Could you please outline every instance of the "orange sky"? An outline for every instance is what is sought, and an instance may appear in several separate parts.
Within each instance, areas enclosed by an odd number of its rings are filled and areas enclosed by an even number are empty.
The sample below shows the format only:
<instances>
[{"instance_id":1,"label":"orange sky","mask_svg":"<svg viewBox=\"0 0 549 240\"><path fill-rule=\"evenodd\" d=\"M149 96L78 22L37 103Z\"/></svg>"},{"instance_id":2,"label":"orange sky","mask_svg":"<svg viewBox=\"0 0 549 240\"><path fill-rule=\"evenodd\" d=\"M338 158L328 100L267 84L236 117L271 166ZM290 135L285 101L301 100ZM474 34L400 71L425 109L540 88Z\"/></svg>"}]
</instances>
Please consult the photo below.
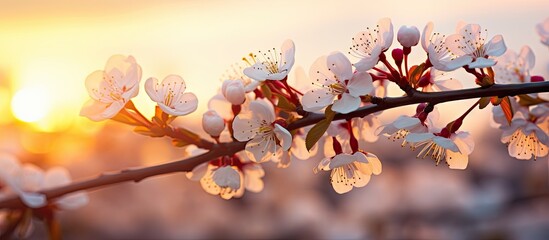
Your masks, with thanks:
<instances>
[{"instance_id":1,"label":"orange sky","mask_svg":"<svg viewBox=\"0 0 549 240\"><path fill-rule=\"evenodd\" d=\"M542 1L469 1L437 1L435 5L429 1L410 2L378 1L373 4L366 1L356 1L343 3L310 1L286 1L278 2L250 1L154 1L48 1L47 5L40 1L4 1L0 10L0 73L0 91L15 92L24 88L34 88L46 92L50 103L41 125L41 129L63 129L64 121L70 122L77 119L80 106L87 98L83 82L86 76L94 70L101 69L111 54L132 54L143 68L143 81L153 76L161 79L168 74L180 74L187 82L188 90L196 93L200 101L199 111L190 116L199 117L206 107L207 99L214 94L224 71L232 64L251 51L280 46L283 40L290 38L296 42L296 65L301 65L307 70L312 62L319 56L337 50L345 52L354 34L366 27L375 25L377 19L387 16L392 18L396 31L400 25L417 25L421 30L426 22L433 20L437 31L452 33L458 20L478 23L489 30L489 35L503 34L508 47L517 50L524 44L529 44L537 55L536 72L546 74L549 60L547 49L540 44L533 26L547 17L548 2ZM142 90L136 101L144 113L152 113L152 104ZM417 52L416 58L423 59L425 54ZM5 109L6 101L0 99L0 105Z\"/></svg>"}]
</instances>

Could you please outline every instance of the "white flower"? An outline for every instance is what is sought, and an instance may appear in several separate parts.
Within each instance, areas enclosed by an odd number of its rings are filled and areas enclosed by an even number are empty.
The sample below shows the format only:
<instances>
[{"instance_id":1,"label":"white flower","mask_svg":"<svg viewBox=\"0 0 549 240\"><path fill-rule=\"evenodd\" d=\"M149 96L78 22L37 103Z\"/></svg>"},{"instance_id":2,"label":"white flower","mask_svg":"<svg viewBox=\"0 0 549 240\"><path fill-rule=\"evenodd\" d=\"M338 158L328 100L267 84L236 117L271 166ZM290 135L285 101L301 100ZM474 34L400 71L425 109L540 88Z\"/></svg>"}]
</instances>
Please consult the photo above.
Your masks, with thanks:
<instances>
[{"instance_id":1,"label":"white flower","mask_svg":"<svg viewBox=\"0 0 549 240\"><path fill-rule=\"evenodd\" d=\"M418 153L417 157L425 158L426 156L430 155L437 165L444 159L451 169L466 169L468 162L468 155L474 150L474 143L471 135L466 132L458 132L449 134L450 136L446 137L441 134L436 134L428 132L430 133L411 133L406 136L406 140L414 145L414 149L423 147L421 151Z\"/></svg>"},{"instance_id":2,"label":"white flower","mask_svg":"<svg viewBox=\"0 0 549 240\"><path fill-rule=\"evenodd\" d=\"M249 77L257 81L274 80L281 80L286 78L292 67L295 61L295 43L291 40L286 40L282 45L281 52L277 52L275 48L267 50L267 52L261 52L260 50L258 55L250 54L251 60L243 59L251 65L251 66L244 69L243 73Z\"/></svg>"},{"instance_id":3,"label":"white flower","mask_svg":"<svg viewBox=\"0 0 549 240\"><path fill-rule=\"evenodd\" d=\"M188 178L194 181L199 181L203 189L208 193L214 195L218 195L224 199L230 199L234 197L241 197L245 191L241 183L243 179L242 173L234 166L228 166L220 167L207 162L196 166L190 173L186 173ZM221 172L216 174L219 169Z\"/></svg>"},{"instance_id":4,"label":"white flower","mask_svg":"<svg viewBox=\"0 0 549 240\"><path fill-rule=\"evenodd\" d=\"M139 84L141 77L141 67L136 63L135 59L131 56L114 55L108 59L104 70L99 70L92 73L86 78L85 84L91 99L86 102L80 111L80 115L87 117L94 121L100 121L114 117L126 104L129 100L137 95L139 90Z\"/></svg>"},{"instance_id":5,"label":"white flower","mask_svg":"<svg viewBox=\"0 0 549 240\"><path fill-rule=\"evenodd\" d=\"M468 24L460 23L457 28L457 33L451 35L446 38L446 44L453 52L459 56L470 56L473 61L467 65L470 68L481 68L494 66L497 62L493 59L489 58L491 56L496 57L501 55L506 52L506 47L502 35L495 35L490 41L486 42L487 36L487 30L482 28L477 24Z\"/></svg>"},{"instance_id":6,"label":"white flower","mask_svg":"<svg viewBox=\"0 0 549 240\"><path fill-rule=\"evenodd\" d=\"M421 38L422 44L423 49L427 52L429 61L433 66L436 69L444 71L452 71L468 64L473 60L469 55L459 56L455 54L447 47L444 35L440 35L440 33L433 33L434 24L430 21L425 27L422 34Z\"/></svg>"},{"instance_id":7,"label":"white flower","mask_svg":"<svg viewBox=\"0 0 549 240\"><path fill-rule=\"evenodd\" d=\"M1 184L8 187L0 188L2 191L1 197L7 195L11 192L15 192L20 197L24 204L32 208L37 208L45 206L47 203L46 197L44 194L33 192L29 192L24 190L22 185L27 184L22 182L23 169L18 160L14 157L10 155L6 154L0 154L0 176Z\"/></svg>"},{"instance_id":8,"label":"white flower","mask_svg":"<svg viewBox=\"0 0 549 240\"><path fill-rule=\"evenodd\" d=\"M409 47L415 46L418 44L420 37L420 33L416 26L411 26L409 27L405 25L399 28L397 35L397 39L400 44L404 47L411 48Z\"/></svg>"},{"instance_id":9,"label":"white flower","mask_svg":"<svg viewBox=\"0 0 549 240\"><path fill-rule=\"evenodd\" d=\"M223 119L218 115L216 111L212 110L209 110L203 114L202 122L202 126L205 131L211 136L216 137L218 137L224 129L225 127L225 123Z\"/></svg>"},{"instance_id":10,"label":"white flower","mask_svg":"<svg viewBox=\"0 0 549 240\"><path fill-rule=\"evenodd\" d=\"M498 64L494 67L495 75L495 79L497 83L519 83L530 82L530 70L532 70L535 64L535 57L533 51L527 46L523 46L519 54L511 50L507 50L503 56L497 58Z\"/></svg>"},{"instance_id":11,"label":"white flower","mask_svg":"<svg viewBox=\"0 0 549 240\"><path fill-rule=\"evenodd\" d=\"M462 85L460 81L446 76L446 72L438 70L433 68L429 71L422 77L418 83L419 87L422 87L422 91L426 92L443 91L447 91L461 89Z\"/></svg>"},{"instance_id":12,"label":"white flower","mask_svg":"<svg viewBox=\"0 0 549 240\"><path fill-rule=\"evenodd\" d=\"M543 44L547 46L549 46L549 17L545 19L545 21L538 24L536 26L537 33L540 35L540 39Z\"/></svg>"},{"instance_id":13,"label":"white flower","mask_svg":"<svg viewBox=\"0 0 549 240\"><path fill-rule=\"evenodd\" d=\"M427 127L423 124L419 118L402 115L403 116L399 116L393 123L383 125L376 130L378 135L382 134L386 136L394 142L403 140L402 146L407 145L406 136L410 133L423 133L428 131Z\"/></svg>"},{"instance_id":14,"label":"white flower","mask_svg":"<svg viewBox=\"0 0 549 240\"><path fill-rule=\"evenodd\" d=\"M532 110L528 116L521 111L517 111L513 118L510 126L501 125L503 130L501 141L508 144L508 151L510 156L523 160L529 160L533 154L534 159L548 155L549 138L547 135L549 131L549 111L547 107L543 106L539 106Z\"/></svg>"},{"instance_id":15,"label":"white flower","mask_svg":"<svg viewBox=\"0 0 549 240\"><path fill-rule=\"evenodd\" d=\"M315 171L316 172L322 170L327 171L331 171L330 176L330 180L333 188L337 193L342 194L350 191L354 187L365 187L371 178L372 173L376 175L380 174L382 169L380 160L375 155L370 153L357 152L351 155L343 153L335 155L333 158L326 158L321 161Z\"/></svg>"},{"instance_id":16,"label":"white flower","mask_svg":"<svg viewBox=\"0 0 549 240\"><path fill-rule=\"evenodd\" d=\"M9 190L15 192L28 207L35 208L45 207L48 203L45 195L38 192L43 190L67 185L71 183L70 175L66 169L58 167L52 168L45 172L36 166L31 164L20 164L17 159L10 155L3 154L0 157L0 179L2 183L9 187ZM86 193L82 192L76 192L54 200L53 203L57 208L67 210L80 208L88 203L88 197Z\"/></svg>"},{"instance_id":17,"label":"white flower","mask_svg":"<svg viewBox=\"0 0 549 240\"><path fill-rule=\"evenodd\" d=\"M184 93L186 89L185 81L179 75L169 75L163 79L161 83L155 78L150 78L145 81L145 90L151 99L158 104L158 105L165 113L176 116L183 116L195 111L198 103L197 97L192 93Z\"/></svg>"},{"instance_id":18,"label":"white flower","mask_svg":"<svg viewBox=\"0 0 549 240\"><path fill-rule=\"evenodd\" d=\"M407 145L406 136L411 133L424 133L428 132L429 128L434 126L434 123L438 121L439 117L439 113L436 107L425 117L426 114L423 111L426 105L423 104L418 106L416 110L416 114L413 116L400 115L396 120L391 123L383 125L376 129L376 135L382 134L387 137L394 142L402 140L401 146L403 147Z\"/></svg>"},{"instance_id":19,"label":"white flower","mask_svg":"<svg viewBox=\"0 0 549 240\"><path fill-rule=\"evenodd\" d=\"M332 110L341 113L348 113L357 109L360 105L361 101L360 96L370 93L373 89L372 79L369 73L365 72L358 72L353 74L351 62L340 52L335 52L326 57L322 57L316 60L312 66L310 72L310 76L313 81L313 85L317 85L321 88L311 90L303 95L302 102L305 111L317 111L322 109L333 103Z\"/></svg>"},{"instance_id":20,"label":"white flower","mask_svg":"<svg viewBox=\"0 0 549 240\"><path fill-rule=\"evenodd\" d=\"M240 142L248 141L245 149L252 161L257 162L264 162L269 160L272 158L279 158L282 152L280 150L286 151L290 148L292 141L292 137L289 131L282 127L279 123L275 122L275 116L273 107L270 103L260 100L253 100L249 106L249 111L240 114L233 120L234 137Z\"/></svg>"},{"instance_id":21,"label":"white flower","mask_svg":"<svg viewBox=\"0 0 549 240\"><path fill-rule=\"evenodd\" d=\"M354 64L358 71L364 72L373 68L379 60L380 54L388 49L391 45L394 37L393 26L389 18L383 18L378 21L376 28L372 29L369 28L365 31L359 32L352 40L353 44L350 48L351 52L348 52L361 60Z\"/></svg>"},{"instance_id":22,"label":"white flower","mask_svg":"<svg viewBox=\"0 0 549 240\"><path fill-rule=\"evenodd\" d=\"M186 174L188 178L194 181L200 181L202 188L208 193L214 195L218 195L225 199L230 199L234 197L242 197L245 189L252 192L261 192L264 186L262 179L264 175L264 171L260 164L246 162L242 162L238 159L233 158L233 165L228 165L220 167L211 163L218 163L219 160L215 160L208 163L204 163L197 166L190 172Z\"/></svg>"}]
</instances>

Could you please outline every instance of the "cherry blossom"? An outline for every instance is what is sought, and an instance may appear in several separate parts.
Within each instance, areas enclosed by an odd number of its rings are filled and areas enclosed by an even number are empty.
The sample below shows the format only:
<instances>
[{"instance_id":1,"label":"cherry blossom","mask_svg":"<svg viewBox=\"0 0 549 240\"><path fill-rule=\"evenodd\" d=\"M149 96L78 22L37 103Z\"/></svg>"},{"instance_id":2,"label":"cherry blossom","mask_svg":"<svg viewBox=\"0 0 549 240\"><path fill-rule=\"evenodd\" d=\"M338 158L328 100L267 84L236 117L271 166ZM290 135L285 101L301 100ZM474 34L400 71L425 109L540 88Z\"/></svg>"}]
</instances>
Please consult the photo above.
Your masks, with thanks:
<instances>
[{"instance_id":1,"label":"cherry blossom","mask_svg":"<svg viewBox=\"0 0 549 240\"><path fill-rule=\"evenodd\" d=\"M549 46L549 17L542 22L536 25L536 30L540 37L540 40L544 45Z\"/></svg>"},{"instance_id":2,"label":"cherry blossom","mask_svg":"<svg viewBox=\"0 0 549 240\"><path fill-rule=\"evenodd\" d=\"M29 207L34 208L44 207L48 204L46 196L38 192L43 190L67 185L71 183L70 175L66 169L59 167L51 168L45 171L32 164L20 164L16 158L10 155L3 154L0 157L0 179L4 184L8 186L11 191L19 195L24 203ZM87 204L89 200L87 194L83 192L76 192L54 200L52 204L58 209L67 210L77 209ZM4 191L1 195L7 194Z\"/></svg>"},{"instance_id":3,"label":"cherry blossom","mask_svg":"<svg viewBox=\"0 0 549 240\"><path fill-rule=\"evenodd\" d=\"M315 169L315 172L322 171L331 171L330 176L330 180L333 188L337 193L342 194L351 191L355 187L363 187L367 185L371 177L372 173L376 175L381 174L381 163L375 154L361 152L357 152L353 154L340 153L330 158L324 158Z\"/></svg>"},{"instance_id":4,"label":"cherry blossom","mask_svg":"<svg viewBox=\"0 0 549 240\"><path fill-rule=\"evenodd\" d=\"M446 36L439 33L433 33L434 24L430 21L425 27L421 36L421 40L423 49L427 52L429 61L433 66L436 69L444 71L452 71L468 64L472 61L472 57L467 55L459 56L452 52L447 45Z\"/></svg>"},{"instance_id":5,"label":"cherry blossom","mask_svg":"<svg viewBox=\"0 0 549 240\"><path fill-rule=\"evenodd\" d=\"M187 177L191 180L195 181L199 181L203 189L208 193L214 195L218 195L224 199L230 199L234 197L239 197L243 196L245 190L253 192L261 192L264 186L262 179L265 173L260 164L247 162L243 162L238 158L232 158L233 160L232 165L219 166L219 161L216 160L198 165L192 171L187 173Z\"/></svg>"},{"instance_id":6,"label":"cherry blossom","mask_svg":"<svg viewBox=\"0 0 549 240\"><path fill-rule=\"evenodd\" d=\"M185 81L179 75L169 75L163 79L161 83L155 78L150 78L145 81L145 90L151 99L158 104L158 105L165 113L176 116L182 116L194 112L197 108L198 101L196 95L192 93L184 93L186 89Z\"/></svg>"},{"instance_id":7,"label":"cherry blossom","mask_svg":"<svg viewBox=\"0 0 549 240\"><path fill-rule=\"evenodd\" d=\"M250 59L243 59L251 66L244 69L243 73L249 77L257 81L274 80L281 80L286 78L292 67L295 61L295 45L293 41L288 39L289 40L284 41L281 48L281 52L278 52L275 48L267 50L265 53L260 51L257 55L252 53L249 55Z\"/></svg>"},{"instance_id":8,"label":"cherry blossom","mask_svg":"<svg viewBox=\"0 0 549 240\"><path fill-rule=\"evenodd\" d=\"M488 57L496 57L504 54L507 49L503 39L502 35L495 35L490 41L486 42L487 36L487 30L482 28L477 24L468 24L460 23L457 27L457 33L449 36L445 39L446 44L451 50L453 52L459 56L469 56L472 58L472 62L468 64L468 68L481 68L494 66L497 62L495 60Z\"/></svg>"},{"instance_id":9,"label":"cherry blossom","mask_svg":"<svg viewBox=\"0 0 549 240\"><path fill-rule=\"evenodd\" d=\"M497 58L498 64L494 67L495 75L495 79L497 83L519 83L530 82L530 70L532 70L535 64L535 58L534 54L531 49L527 46L523 46L519 54L510 49L506 51L503 55Z\"/></svg>"},{"instance_id":10,"label":"cherry blossom","mask_svg":"<svg viewBox=\"0 0 549 240\"><path fill-rule=\"evenodd\" d=\"M447 76L447 72L441 71L433 68L422 76L418 83L418 87L422 87L422 91L427 92L442 91L457 90L462 88L462 85L460 81L456 79Z\"/></svg>"},{"instance_id":11,"label":"cherry blossom","mask_svg":"<svg viewBox=\"0 0 549 240\"><path fill-rule=\"evenodd\" d=\"M348 113L357 109L360 105L361 101L360 96L370 93L373 89L372 79L369 73L365 72L359 72L353 73L350 61L340 52L335 52L326 57L321 57L315 61L310 70L310 76L313 81L313 85L321 87L311 90L303 95L302 102L305 111L318 111L333 103L332 110L341 113Z\"/></svg>"},{"instance_id":12,"label":"cherry blossom","mask_svg":"<svg viewBox=\"0 0 549 240\"><path fill-rule=\"evenodd\" d=\"M137 95L139 91L139 84L141 77L141 67L136 63L135 59L131 56L114 55L108 59L104 70L99 70L92 73L86 78L85 84L89 95L92 98L86 102L80 111L80 115L87 117L91 120L96 121L106 120L115 116L126 104L129 100Z\"/></svg>"},{"instance_id":13,"label":"cherry blossom","mask_svg":"<svg viewBox=\"0 0 549 240\"><path fill-rule=\"evenodd\" d=\"M278 158L282 155L282 150L286 151L290 148L292 141L292 137L289 131L279 124L285 124L277 120L275 123L275 116L273 106L268 102L261 100L255 100L250 103L248 112L241 113L233 120L234 137L240 142L248 141L245 149L252 161L257 162L263 162L271 160L273 158Z\"/></svg>"},{"instance_id":14,"label":"cherry blossom","mask_svg":"<svg viewBox=\"0 0 549 240\"><path fill-rule=\"evenodd\" d=\"M388 50L392 43L394 37L393 26L389 18L381 18L378 22L375 28L371 29L369 28L365 31L358 32L352 40L353 44L350 48L350 54L361 59L356 63L354 65L358 71L364 72L373 68L379 62L379 57L384 51Z\"/></svg>"},{"instance_id":15,"label":"cherry blossom","mask_svg":"<svg viewBox=\"0 0 549 240\"><path fill-rule=\"evenodd\" d=\"M394 142L402 140L401 146L405 147L408 143L406 139L406 136L411 133L424 133L428 132L430 126L434 126L434 123L438 121L439 117L439 113L436 107L428 115L424 111L426 104L421 104L417 107L415 116L400 115L396 120L391 123L383 125L376 129L376 135L380 135L382 134L387 137Z\"/></svg>"},{"instance_id":16,"label":"cherry blossom","mask_svg":"<svg viewBox=\"0 0 549 240\"><path fill-rule=\"evenodd\" d=\"M454 169L460 169L462 170L466 168L468 163L468 155L474 150L474 142L471 135L467 132L460 131L453 133L449 133L444 129L439 133L411 133L406 136L406 141L412 143L414 149L419 148L423 149L418 153L417 157L425 158L426 156L430 155L437 165L443 160L448 164L449 168Z\"/></svg>"},{"instance_id":17,"label":"cherry blossom","mask_svg":"<svg viewBox=\"0 0 549 240\"><path fill-rule=\"evenodd\" d=\"M47 202L45 195L35 192L39 189L31 189L35 191L28 192L23 189L23 185L27 185L27 181L23 183L23 179L30 180L30 178L28 177L23 178L23 168L15 157L8 154L0 154L0 182L1 184L8 187L1 188L2 191L0 196L8 195L12 192L18 194L24 204L32 208L36 208L46 206Z\"/></svg>"},{"instance_id":18,"label":"cherry blossom","mask_svg":"<svg viewBox=\"0 0 549 240\"><path fill-rule=\"evenodd\" d=\"M508 151L510 156L523 160L527 160L532 158L542 157L547 155L549 150L549 138L547 134L549 133L549 107L541 105L529 112L521 111L516 112L509 127L502 123L501 127L503 131L501 141L504 143L508 144Z\"/></svg>"}]
</instances>

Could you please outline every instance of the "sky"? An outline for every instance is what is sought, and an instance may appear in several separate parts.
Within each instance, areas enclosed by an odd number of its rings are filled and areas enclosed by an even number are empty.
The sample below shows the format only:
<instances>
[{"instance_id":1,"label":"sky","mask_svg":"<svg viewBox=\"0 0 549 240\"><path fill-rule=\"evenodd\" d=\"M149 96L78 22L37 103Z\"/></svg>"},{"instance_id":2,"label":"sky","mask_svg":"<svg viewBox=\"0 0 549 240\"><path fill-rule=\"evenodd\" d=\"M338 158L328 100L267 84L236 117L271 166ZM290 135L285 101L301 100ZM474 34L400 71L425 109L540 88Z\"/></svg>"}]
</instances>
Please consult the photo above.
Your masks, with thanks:
<instances>
[{"instance_id":1,"label":"sky","mask_svg":"<svg viewBox=\"0 0 549 240\"><path fill-rule=\"evenodd\" d=\"M307 72L314 59L334 51L346 52L354 35L369 26L373 27L381 17L391 17L396 32L401 25L415 25L421 30L429 20L435 22L435 31L451 34L460 20L479 24L488 30L488 35L502 34L509 49L519 50L524 44L529 44L537 55L537 63L534 72L547 75L548 54L542 54L546 49L539 42L533 26L545 19L549 3L544 1L382 1L351 1L347 2L313 1L154 1L50 1L46 4L39 0L23 1L4 1L0 10L0 91L4 97L0 98L2 109L11 109L18 119L27 118L38 131L63 131L79 120L78 111L87 98L84 80L89 73L102 68L109 57L115 54L133 55L143 69L142 85L148 77L163 78L170 74L179 74L187 81L188 91L196 93L199 99L199 110L189 117L197 120L207 107L207 100L215 94L221 82L223 73L234 63L238 63L248 53L280 46L285 39L292 39L296 45L296 66L302 66ZM141 110L150 115L153 111L153 104L142 89L136 101ZM418 46L413 54L413 60L422 61L425 55ZM19 90L24 90L16 104L11 100ZM472 87L471 81L464 80L466 86Z\"/></svg>"}]
</instances>

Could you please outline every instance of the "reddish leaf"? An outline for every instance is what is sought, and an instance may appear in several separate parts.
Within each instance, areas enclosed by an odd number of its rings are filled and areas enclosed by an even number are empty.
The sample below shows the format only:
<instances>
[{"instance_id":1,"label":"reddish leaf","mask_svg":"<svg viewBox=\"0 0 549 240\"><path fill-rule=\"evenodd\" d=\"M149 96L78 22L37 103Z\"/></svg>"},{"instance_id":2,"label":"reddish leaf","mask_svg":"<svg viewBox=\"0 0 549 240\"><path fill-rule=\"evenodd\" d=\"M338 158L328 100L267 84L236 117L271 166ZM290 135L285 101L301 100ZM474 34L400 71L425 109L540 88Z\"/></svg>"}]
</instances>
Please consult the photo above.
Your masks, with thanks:
<instances>
[{"instance_id":1,"label":"reddish leaf","mask_svg":"<svg viewBox=\"0 0 549 240\"><path fill-rule=\"evenodd\" d=\"M501 107L508 122L510 124L514 114L509 97L507 96L503 98L499 106Z\"/></svg>"}]
</instances>

